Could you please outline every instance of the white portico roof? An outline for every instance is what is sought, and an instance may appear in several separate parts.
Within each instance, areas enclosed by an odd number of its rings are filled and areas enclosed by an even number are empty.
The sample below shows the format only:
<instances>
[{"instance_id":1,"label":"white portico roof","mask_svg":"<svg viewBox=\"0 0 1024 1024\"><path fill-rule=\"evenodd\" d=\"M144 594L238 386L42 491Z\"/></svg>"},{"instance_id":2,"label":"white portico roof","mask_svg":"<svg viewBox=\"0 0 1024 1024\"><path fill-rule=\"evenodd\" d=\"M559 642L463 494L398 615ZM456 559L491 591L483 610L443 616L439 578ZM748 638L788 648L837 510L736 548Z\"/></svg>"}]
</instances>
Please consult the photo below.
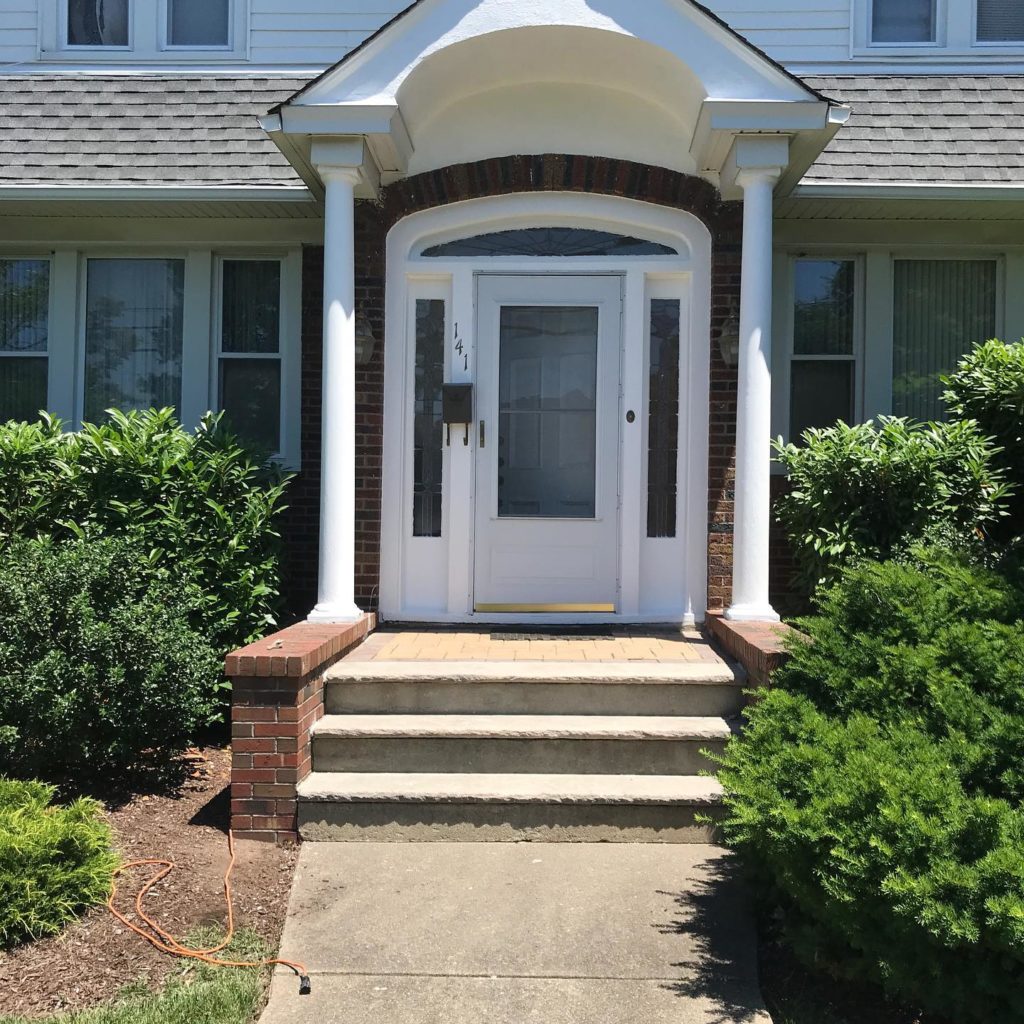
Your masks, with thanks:
<instances>
[{"instance_id":1,"label":"white portico roof","mask_svg":"<svg viewBox=\"0 0 1024 1024\"><path fill-rule=\"evenodd\" d=\"M313 137L364 137L372 158L365 167L365 187L448 165L496 156L549 152L628 159L705 177L727 189L720 177L738 134L779 134L789 137L790 167L782 187L793 185L835 133L848 112L777 64L693 0L418 0L367 41L271 112L262 123L308 181L315 182L310 155Z\"/></svg>"}]
</instances>

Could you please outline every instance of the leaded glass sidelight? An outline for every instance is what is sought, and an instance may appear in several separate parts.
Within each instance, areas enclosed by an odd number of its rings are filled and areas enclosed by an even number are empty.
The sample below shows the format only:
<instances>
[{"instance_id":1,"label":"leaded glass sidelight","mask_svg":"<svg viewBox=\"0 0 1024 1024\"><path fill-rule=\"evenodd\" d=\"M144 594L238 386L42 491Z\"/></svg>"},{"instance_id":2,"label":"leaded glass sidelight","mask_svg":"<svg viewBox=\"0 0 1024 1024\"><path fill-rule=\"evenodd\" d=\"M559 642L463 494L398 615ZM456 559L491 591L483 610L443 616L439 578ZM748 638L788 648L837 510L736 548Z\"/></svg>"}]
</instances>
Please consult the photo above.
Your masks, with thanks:
<instances>
[{"instance_id":1,"label":"leaded glass sidelight","mask_svg":"<svg viewBox=\"0 0 1024 1024\"><path fill-rule=\"evenodd\" d=\"M676 299L653 298L650 310L650 351L648 429L648 513L647 536L651 538L670 538L676 536L679 415L680 335L680 301Z\"/></svg>"},{"instance_id":2,"label":"leaded glass sidelight","mask_svg":"<svg viewBox=\"0 0 1024 1024\"><path fill-rule=\"evenodd\" d=\"M442 475L443 453L442 392L444 378L445 300L435 298L415 300L415 380L413 437L414 476L413 499L413 536L418 537L442 537Z\"/></svg>"},{"instance_id":3,"label":"leaded glass sidelight","mask_svg":"<svg viewBox=\"0 0 1024 1024\"><path fill-rule=\"evenodd\" d=\"M432 246L423 251L423 257L594 257L678 255L678 250L660 243L600 230L562 227L541 227L491 232Z\"/></svg>"}]
</instances>

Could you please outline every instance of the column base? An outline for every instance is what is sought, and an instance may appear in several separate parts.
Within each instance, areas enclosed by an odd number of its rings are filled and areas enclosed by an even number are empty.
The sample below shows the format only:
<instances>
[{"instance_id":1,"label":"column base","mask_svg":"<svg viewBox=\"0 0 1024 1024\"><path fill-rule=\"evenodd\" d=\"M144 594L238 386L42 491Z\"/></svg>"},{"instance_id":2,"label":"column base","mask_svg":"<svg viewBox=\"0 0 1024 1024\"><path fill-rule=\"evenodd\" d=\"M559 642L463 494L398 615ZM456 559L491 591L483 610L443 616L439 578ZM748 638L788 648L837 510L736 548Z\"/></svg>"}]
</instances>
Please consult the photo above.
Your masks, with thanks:
<instances>
[{"instance_id":1,"label":"column base","mask_svg":"<svg viewBox=\"0 0 1024 1024\"><path fill-rule=\"evenodd\" d=\"M363 617L363 611L354 604L324 602L320 602L309 614L306 621L314 623L331 624L343 624L357 621Z\"/></svg>"},{"instance_id":2,"label":"column base","mask_svg":"<svg viewBox=\"0 0 1024 1024\"><path fill-rule=\"evenodd\" d=\"M771 605L767 604L745 604L733 605L725 611L725 618L731 621L780 622L781 618Z\"/></svg>"}]
</instances>

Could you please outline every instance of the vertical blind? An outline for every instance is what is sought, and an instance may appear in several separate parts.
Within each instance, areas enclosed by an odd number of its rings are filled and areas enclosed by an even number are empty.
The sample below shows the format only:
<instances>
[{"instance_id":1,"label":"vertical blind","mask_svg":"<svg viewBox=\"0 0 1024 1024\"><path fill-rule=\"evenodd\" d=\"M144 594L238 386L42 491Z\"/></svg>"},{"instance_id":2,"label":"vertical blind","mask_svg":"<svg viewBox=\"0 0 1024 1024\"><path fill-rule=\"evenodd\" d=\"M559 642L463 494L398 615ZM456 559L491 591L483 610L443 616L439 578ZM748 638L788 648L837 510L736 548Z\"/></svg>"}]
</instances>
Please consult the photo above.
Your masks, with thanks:
<instances>
[{"instance_id":1,"label":"vertical blind","mask_svg":"<svg viewBox=\"0 0 1024 1024\"><path fill-rule=\"evenodd\" d=\"M1024 40L1024 2L1020 0L977 0L977 38L979 42L1014 42Z\"/></svg>"},{"instance_id":2,"label":"vertical blind","mask_svg":"<svg viewBox=\"0 0 1024 1024\"><path fill-rule=\"evenodd\" d=\"M997 263L993 260L896 260L894 273L893 414L923 420L944 419L945 411L940 397L943 389L938 376L952 372L961 357L976 344L994 336L996 327Z\"/></svg>"},{"instance_id":3,"label":"vertical blind","mask_svg":"<svg viewBox=\"0 0 1024 1024\"><path fill-rule=\"evenodd\" d=\"M872 26L871 37L873 42L894 43L912 43L931 42L935 40L935 12L936 4L935 0L872 0Z\"/></svg>"},{"instance_id":4,"label":"vertical blind","mask_svg":"<svg viewBox=\"0 0 1024 1024\"><path fill-rule=\"evenodd\" d=\"M89 259L87 262L85 346L85 420L96 421L108 408L131 409L171 406L180 409L182 356L184 261L179 259Z\"/></svg>"}]
</instances>

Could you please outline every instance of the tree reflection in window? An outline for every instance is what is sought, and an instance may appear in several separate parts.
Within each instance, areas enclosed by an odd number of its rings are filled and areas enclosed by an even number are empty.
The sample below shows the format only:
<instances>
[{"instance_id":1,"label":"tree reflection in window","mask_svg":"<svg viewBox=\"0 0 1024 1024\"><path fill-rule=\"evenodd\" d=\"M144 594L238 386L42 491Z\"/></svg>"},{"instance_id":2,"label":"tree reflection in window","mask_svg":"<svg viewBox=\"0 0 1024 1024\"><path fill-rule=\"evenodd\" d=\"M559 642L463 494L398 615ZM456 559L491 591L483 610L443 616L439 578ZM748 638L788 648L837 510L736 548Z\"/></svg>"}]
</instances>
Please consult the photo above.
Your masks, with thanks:
<instances>
[{"instance_id":1,"label":"tree reflection in window","mask_svg":"<svg viewBox=\"0 0 1024 1024\"><path fill-rule=\"evenodd\" d=\"M487 257L516 256L539 257L593 257L678 255L678 250L656 242L599 230L563 227L541 227L492 232L431 246L423 251L423 257Z\"/></svg>"}]
</instances>

